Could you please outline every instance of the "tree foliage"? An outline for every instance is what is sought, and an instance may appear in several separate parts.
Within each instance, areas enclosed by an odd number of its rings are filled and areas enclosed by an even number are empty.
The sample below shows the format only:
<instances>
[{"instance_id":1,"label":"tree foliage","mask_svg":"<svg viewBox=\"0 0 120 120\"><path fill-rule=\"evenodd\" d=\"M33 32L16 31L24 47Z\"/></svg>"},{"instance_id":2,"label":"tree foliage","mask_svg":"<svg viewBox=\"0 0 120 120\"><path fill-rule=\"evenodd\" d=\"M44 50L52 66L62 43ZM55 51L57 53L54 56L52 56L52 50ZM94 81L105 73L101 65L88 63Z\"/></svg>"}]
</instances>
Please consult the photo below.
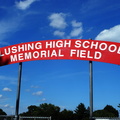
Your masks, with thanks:
<instances>
[{"instance_id":1,"label":"tree foliage","mask_svg":"<svg viewBox=\"0 0 120 120\"><path fill-rule=\"evenodd\" d=\"M37 116L48 117L52 116L52 120L56 119L57 120L57 116L58 117L60 112L60 108L59 107L52 104L43 103L45 104L40 104L40 106L38 106L32 105L28 107L28 111L21 114L21 115L26 116Z\"/></svg>"},{"instance_id":2,"label":"tree foliage","mask_svg":"<svg viewBox=\"0 0 120 120\"><path fill-rule=\"evenodd\" d=\"M89 117L88 111L83 103L80 103L77 107L75 111L76 120L83 120L88 117Z\"/></svg>"},{"instance_id":3,"label":"tree foliage","mask_svg":"<svg viewBox=\"0 0 120 120\"><path fill-rule=\"evenodd\" d=\"M52 119L53 120L89 120L89 106L87 109L83 103L81 103L79 104L74 111L69 110L65 109L61 111L60 109L61 108L52 104L43 103L45 104L43 104L38 105L40 106L36 106L34 105L28 106L28 111L21 114L19 115L24 116L37 116L50 117L51 115ZM116 109L109 105L107 105L103 108L105 109L94 111L93 116L96 117L118 117L118 111Z\"/></svg>"},{"instance_id":4,"label":"tree foliage","mask_svg":"<svg viewBox=\"0 0 120 120\"><path fill-rule=\"evenodd\" d=\"M106 105L106 107L104 109L106 112L111 113L111 117L118 117L119 115L118 111L110 105ZM113 115L112 116L112 114L113 114Z\"/></svg>"},{"instance_id":5,"label":"tree foliage","mask_svg":"<svg viewBox=\"0 0 120 120\"><path fill-rule=\"evenodd\" d=\"M0 115L7 115L1 108L0 110Z\"/></svg>"},{"instance_id":6,"label":"tree foliage","mask_svg":"<svg viewBox=\"0 0 120 120\"><path fill-rule=\"evenodd\" d=\"M120 109L120 104L118 106Z\"/></svg>"},{"instance_id":7,"label":"tree foliage","mask_svg":"<svg viewBox=\"0 0 120 120\"><path fill-rule=\"evenodd\" d=\"M74 120L74 116L73 111L72 111L65 109L62 111L61 110L60 116L60 120Z\"/></svg>"},{"instance_id":8,"label":"tree foliage","mask_svg":"<svg viewBox=\"0 0 120 120\"><path fill-rule=\"evenodd\" d=\"M95 111L94 114L95 117L118 117L119 115L117 110L110 105L107 105L103 108L105 109Z\"/></svg>"},{"instance_id":9,"label":"tree foliage","mask_svg":"<svg viewBox=\"0 0 120 120\"><path fill-rule=\"evenodd\" d=\"M53 116L52 119L54 120L55 118L56 120L59 115L60 109L59 107L52 104L50 104L44 103L46 104L42 104L39 106L40 112L41 110L41 115L46 116Z\"/></svg>"}]
</instances>

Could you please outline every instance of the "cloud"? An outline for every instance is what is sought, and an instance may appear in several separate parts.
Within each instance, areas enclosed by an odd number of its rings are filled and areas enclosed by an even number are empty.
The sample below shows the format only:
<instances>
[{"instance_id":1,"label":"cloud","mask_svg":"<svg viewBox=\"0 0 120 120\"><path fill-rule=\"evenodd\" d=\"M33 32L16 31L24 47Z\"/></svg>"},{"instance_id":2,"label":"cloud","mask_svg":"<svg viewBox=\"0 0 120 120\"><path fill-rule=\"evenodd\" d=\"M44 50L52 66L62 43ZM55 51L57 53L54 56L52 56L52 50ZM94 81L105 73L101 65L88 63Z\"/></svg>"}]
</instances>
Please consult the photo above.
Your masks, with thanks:
<instances>
[{"instance_id":1,"label":"cloud","mask_svg":"<svg viewBox=\"0 0 120 120\"><path fill-rule=\"evenodd\" d=\"M102 4L103 6L103 2L99 0L89 0L87 1L86 1L82 4L80 8L80 12L84 14L89 12L93 14L98 13L98 11L101 11L98 9L97 12L95 11L97 8L101 7ZM87 15L88 15L88 14L87 13ZM89 13L89 15L90 15L90 14Z\"/></svg>"},{"instance_id":2,"label":"cloud","mask_svg":"<svg viewBox=\"0 0 120 120\"><path fill-rule=\"evenodd\" d=\"M98 40L111 41L116 42L120 42L120 25L117 25L109 29L106 29L102 31L97 35L95 39Z\"/></svg>"},{"instance_id":3,"label":"cloud","mask_svg":"<svg viewBox=\"0 0 120 120\"><path fill-rule=\"evenodd\" d=\"M16 1L15 4L16 7L10 7L9 9L9 7L5 10L7 10L7 14L4 14L6 15L4 20L4 18L0 20L0 44L3 45L8 45L10 44L2 40L4 40L8 38L13 34L18 31L23 27L24 23L23 21L27 15L33 14L35 12L22 12L22 14L19 10L18 12L18 9L23 10L25 10L29 8L32 4L33 3L36 1L41 1L39 0L19 0L19 2Z\"/></svg>"},{"instance_id":4,"label":"cloud","mask_svg":"<svg viewBox=\"0 0 120 120\"><path fill-rule=\"evenodd\" d=\"M45 101L46 101L46 98L43 98L40 100Z\"/></svg>"},{"instance_id":5,"label":"cloud","mask_svg":"<svg viewBox=\"0 0 120 120\"><path fill-rule=\"evenodd\" d=\"M36 86L32 85L31 88L39 88L39 86Z\"/></svg>"},{"instance_id":6,"label":"cloud","mask_svg":"<svg viewBox=\"0 0 120 120\"><path fill-rule=\"evenodd\" d=\"M46 98L43 98L38 101L42 102L40 101L46 101Z\"/></svg>"},{"instance_id":7,"label":"cloud","mask_svg":"<svg viewBox=\"0 0 120 120\"><path fill-rule=\"evenodd\" d=\"M18 29L20 21L16 18L15 17L13 21L12 17L11 19L7 20L0 21L0 29L1 27L0 32L0 37L1 35L0 40L1 41L7 38L10 34L15 32L19 30ZM3 44L8 44L4 42Z\"/></svg>"},{"instance_id":8,"label":"cloud","mask_svg":"<svg viewBox=\"0 0 120 120\"><path fill-rule=\"evenodd\" d=\"M6 82L6 84L16 84L17 82L16 83L17 78L12 77L8 76L2 76L1 74L0 78L0 82L3 83L4 83L5 80Z\"/></svg>"},{"instance_id":9,"label":"cloud","mask_svg":"<svg viewBox=\"0 0 120 120\"><path fill-rule=\"evenodd\" d=\"M14 111L15 107L8 104L6 104L2 105L4 104L0 105L0 108L4 110L7 114L12 115L14 114Z\"/></svg>"},{"instance_id":10,"label":"cloud","mask_svg":"<svg viewBox=\"0 0 120 120\"><path fill-rule=\"evenodd\" d=\"M2 96L4 95L0 94L0 98L4 97Z\"/></svg>"},{"instance_id":11,"label":"cloud","mask_svg":"<svg viewBox=\"0 0 120 120\"><path fill-rule=\"evenodd\" d=\"M9 104L4 105L5 108L9 108L10 107Z\"/></svg>"},{"instance_id":12,"label":"cloud","mask_svg":"<svg viewBox=\"0 0 120 120\"><path fill-rule=\"evenodd\" d=\"M78 22L75 20L74 19L71 23L73 28L70 33L69 38L74 37L81 37L83 32L82 22Z\"/></svg>"},{"instance_id":13,"label":"cloud","mask_svg":"<svg viewBox=\"0 0 120 120\"><path fill-rule=\"evenodd\" d=\"M56 36L63 37L64 37L65 33L66 32L64 32L57 30L56 31L55 30L53 34Z\"/></svg>"},{"instance_id":14,"label":"cloud","mask_svg":"<svg viewBox=\"0 0 120 120\"><path fill-rule=\"evenodd\" d=\"M27 89L24 91L29 92L30 92L30 89Z\"/></svg>"},{"instance_id":15,"label":"cloud","mask_svg":"<svg viewBox=\"0 0 120 120\"><path fill-rule=\"evenodd\" d=\"M0 21L0 25L1 27L0 31L0 35L4 36L4 34L8 33L12 30L10 29L13 29L13 26L9 26L9 22L7 21Z\"/></svg>"},{"instance_id":16,"label":"cloud","mask_svg":"<svg viewBox=\"0 0 120 120\"><path fill-rule=\"evenodd\" d=\"M14 106L10 106L9 104L4 104L6 105L0 105L0 107L5 108L14 108Z\"/></svg>"},{"instance_id":17,"label":"cloud","mask_svg":"<svg viewBox=\"0 0 120 120\"><path fill-rule=\"evenodd\" d=\"M82 34L83 30L81 26L80 28L75 28L71 31L70 36L71 37L76 37Z\"/></svg>"},{"instance_id":18,"label":"cloud","mask_svg":"<svg viewBox=\"0 0 120 120\"><path fill-rule=\"evenodd\" d=\"M69 38L75 38L73 37L78 38L82 38L83 29L82 22L78 22L75 20L74 20L69 23L66 22L67 16L67 14L63 13L55 13L51 14L48 18L50 20L50 24L49 25L55 29L56 29L53 33L54 36L57 36L63 38L67 38L71 39ZM71 31L70 31L68 34L66 30L72 27Z\"/></svg>"},{"instance_id":19,"label":"cloud","mask_svg":"<svg viewBox=\"0 0 120 120\"><path fill-rule=\"evenodd\" d=\"M48 18L50 20L50 24L49 25L54 28L61 29L65 29L67 25L67 23L65 21L66 14L62 13L55 13L51 14Z\"/></svg>"},{"instance_id":20,"label":"cloud","mask_svg":"<svg viewBox=\"0 0 120 120\"><path fill-rule=\"evenodd\" d=\"M33 95L39 96L43 94L43 92L41 91L39 91L32 94Z\"/></svg>"},{"instance_id":21,"label":"cloud","mask_svg":"<svg viewBox=\"0 0 120 120\"><path fill-rule=\"evenodd\" d=\"M35 2L37 0L26 0L24 1L16 2L16 7L21 10L25 10L29 8L31 4Z\"/></svg>"},{"instance_id":22,"label":"cloud","mask_svg":"<svg viewBox=\"0 0 120 120\"><path fill-rule=\"evenodd\" d=\"M44 102L48 100L45 98L43 98L37 101L42 102Z\"/></svg>"},{"instance_id":23,"label":"cloud","mask_svg":"<svg viewBox=\"0 0 120 120\"><path fill-rule=\"evenodd\" d=\"M1 90L10 92L13 91L9 88L6 87Z\"/></svg>"},{"instance_id":24,"label":"cloud","mask_svg":"<svg viewBox=\"0 0 120 120\"><path fill-rule=\"evenodd\" d=\"M1 94L0 95L0 99L1 103L6 101L7 100L9 99Z\"/></svg>"},{"instance_id":25,"label":"cloud","mask_svg":"<svg viewBox=\"0 0 120 120\"><path fill-rule=\"evenodd\" d=\"M81 27L82 26L82 22L78 22L75 20L74 19L71 23L73 28L74 27Z\"/></svg>"}]
</instances>

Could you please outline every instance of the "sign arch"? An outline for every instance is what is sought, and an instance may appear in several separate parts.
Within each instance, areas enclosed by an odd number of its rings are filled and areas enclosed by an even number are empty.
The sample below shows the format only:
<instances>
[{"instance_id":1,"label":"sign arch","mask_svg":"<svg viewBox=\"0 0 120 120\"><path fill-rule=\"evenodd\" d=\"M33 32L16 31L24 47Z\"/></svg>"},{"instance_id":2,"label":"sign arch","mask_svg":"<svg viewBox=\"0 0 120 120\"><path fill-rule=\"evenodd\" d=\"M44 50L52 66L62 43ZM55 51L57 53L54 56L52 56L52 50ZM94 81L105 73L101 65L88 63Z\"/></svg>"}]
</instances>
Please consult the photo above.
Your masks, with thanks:
<instances>
[{"instance_id":1,"label":"sign arch","mask_svg":"<svg viewBox=\"0 0 120 120\"><path fill-rule=\"evenodd\" d=\"M1 66L10 64L28 61L37 60L44 60L63 59L82 60L85 60L103 62L110 63L120 65L120 43L104 41L95 40L79 39L59 39L57 40L47 40L30 42L18 44L0 48L0 64Z\"/></svg>"},{"instance_id":2,"label":"sign arch","mask_svg":"<svg viewBox=\"0 0 120 120\"><path fill-rule=\"evenodd\" d=\"M19 109L20 89L21 82L22 66L22 62L28 61L39 60L46 60L61 59L80 60L89 60L90 66L90 119L92 120L93 106L93 84L92 61L104 62L109 63L120 65L120 43L104 41L95 40L79 39L59 39L57 40L47 40L30 42L13 45L0 48L0 66L2 66L7 65L15 63L19 63L18 88L17 94L16 103L15 120L19 120Z\"/></svg>"}]
</instances>

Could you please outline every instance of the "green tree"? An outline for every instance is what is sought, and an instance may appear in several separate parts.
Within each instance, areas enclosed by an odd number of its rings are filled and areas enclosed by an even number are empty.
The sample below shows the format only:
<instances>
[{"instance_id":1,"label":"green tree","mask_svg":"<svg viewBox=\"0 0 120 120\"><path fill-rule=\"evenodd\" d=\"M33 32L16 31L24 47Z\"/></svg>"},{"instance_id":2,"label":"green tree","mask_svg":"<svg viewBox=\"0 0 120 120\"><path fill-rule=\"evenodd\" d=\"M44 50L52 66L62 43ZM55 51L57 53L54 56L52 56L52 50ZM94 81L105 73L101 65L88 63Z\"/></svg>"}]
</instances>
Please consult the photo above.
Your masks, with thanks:
<instances>
[{"instance_id":1,"label":"green tree","mask_svg":"<svg viewBox=\"0 0 120 120\"><path fill-rule=\"evenodd\" d=\"M51 116L52 118L52 120L57 120L59 116L60 111L60 107L56 106L52 104L43 103L45 104L40 104L39 108L41 112L42 116L49 116L47 117Z\"/></svg>"},{"instance_id":2,"label":"green tree","mask_svg":"<svg viewBox=\"0 0 120 120\"><path fill-rule=\"evenodd\" d=\"M37 116L50 117L51 115L52 119L53 120L59 120L60 108L59 107L52 104L43 103L45 104L41 104L38 106L32 105L28 107L28 111L21 114L19 115L24 116Z\"/></svg>"},{"instance_id":3,"label":"green tree","mask_svg":"<svg viewBox=\"0 0 120 120\"><path fill-rule=\"evenodd\" d=\"M112 107L114 106L109 105L105 105L107 106L103 109L106 111L110 113L111 113L111 116L113 113L113 116L110 117L118 117L119 116L118 111L114 108Z\"/></svg>"},{"instance_id":4,"label":"green tree","mask_svg":"<svg viewBox=\"0 0 120 120\"><path fill-rule=\"evenodd\" d=\"M30 105L32 106L28 106L28 111L21 114L19 115L26 116L39 116L39 107L34 105Z\"/></svg>"},{"instance_id":5,"label":"green tree","mask_svg":"<svg viewBox=\"0 0 120 120\"><path fill-rule=\"evenodd\" d=\"M104 110L96 110L95 112L94 110L93 116L96 117L110 117L114 115Z\"/></svg>"},{"instance_id":6,"label":"green tree","mask_svg":"<svg viewBox=\"0 0 120 120\"><path fill-rule=\"evenodd\" d=\"M88 111L83 103L80 103L75 110L75 116L76 120L87 120L89 117Z\"/></svg>"},{"instance_id":7,"label":"green tree","mask_svg":"<svg viewBox=\"0 0 120 120\"><path fill-rule=\"evenodd\" d=\"M31 115L33 114L34 116L36 112L40 110L39 109L37 106L33 105L32 105L28 107L28 110Z\"/></svg>"},{"instance_id":8,"label":"green tree","mask_svg":"<svg viewBox=\"0 0 120 120\"><path fill-rule=\"evenodd\" d=\"M120 109L120 104L118 106Z\"/></svg>"},{"instance_id":9,"label":"green tree","mask_svg":"<svg viewBox=\"0 0 120 120\"><path fill-rule=\"evenodd\" d=\"M74 120L74 116L73 111L68 110L64 109L65 110L61 111L60 116L60 120Z\"/></svg>"},{"instance_id":10,"label":"green tree","mask_svg":"<svg viewBox=\"0 0 120 120\"><path fill-rule=\"evenodd\" d=\"M98 110L93 113L94 117L118 117L118 111L110 105L107 105L103 108L105 109L99 110Z\"/></svg>"},{"instance_id":11,"label":"green tree","mask_svg":"<svg viewBox=\"0 0 120 120\"><path fill-rule=\"evenodd\" d=\"M0 115L7 115L1 108L0 110Z\"/></svg>"}]
</instances>

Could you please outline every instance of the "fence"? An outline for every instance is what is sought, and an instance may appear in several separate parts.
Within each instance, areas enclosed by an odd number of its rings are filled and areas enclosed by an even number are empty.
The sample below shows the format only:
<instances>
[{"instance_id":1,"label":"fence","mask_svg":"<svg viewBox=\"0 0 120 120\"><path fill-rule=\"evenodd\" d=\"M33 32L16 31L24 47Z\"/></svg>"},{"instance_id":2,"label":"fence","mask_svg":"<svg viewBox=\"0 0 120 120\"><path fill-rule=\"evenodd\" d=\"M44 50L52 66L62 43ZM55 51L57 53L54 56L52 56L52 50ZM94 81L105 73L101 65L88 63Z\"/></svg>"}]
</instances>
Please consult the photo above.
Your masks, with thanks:
<instances>
[{"instance_id":1,"label":"fence","mask_svg":"<svg viewBox=\"0 0 120 120\"><path fill-rule=\"evenodd\" d=\"M14 117L16 116L12 115L8 115L10 116L6 115L0 115L0 120L14 120Z\"/></svg>"},{"instance_id":2,"label":"fence","mask_svg":"<svg viewBox=\"0 0 120 120\"><path fill-rule=\"evenodd\" d=\"M111 117L94 117L95 120L120 120L120 118L116 117L115 118Z\"/></svg>"},{"instance_id":3,"label":"fence","mask_svg":"<svg viewBox=\"0 0 120 120\"><path fill-rule=\"evenodd\" d=\"M51 120L51 116L49 117L39 117L31 116L33 117L27 116L21 116L20 115L19 120Z\"/></svg>"},{"instance_id":4,"label":"fence","mask_svg":"<svg viewBox=\"0 0 120 120\"><path fill-rule=\"evenodd\" d=\"M51 116L49 117L42 117L28 116L19 116L19 120L51 120ZM15 120L15 116L13 115L9 116L5 115L0 115L0 120Z\"/></svg>"}]
</instances>

